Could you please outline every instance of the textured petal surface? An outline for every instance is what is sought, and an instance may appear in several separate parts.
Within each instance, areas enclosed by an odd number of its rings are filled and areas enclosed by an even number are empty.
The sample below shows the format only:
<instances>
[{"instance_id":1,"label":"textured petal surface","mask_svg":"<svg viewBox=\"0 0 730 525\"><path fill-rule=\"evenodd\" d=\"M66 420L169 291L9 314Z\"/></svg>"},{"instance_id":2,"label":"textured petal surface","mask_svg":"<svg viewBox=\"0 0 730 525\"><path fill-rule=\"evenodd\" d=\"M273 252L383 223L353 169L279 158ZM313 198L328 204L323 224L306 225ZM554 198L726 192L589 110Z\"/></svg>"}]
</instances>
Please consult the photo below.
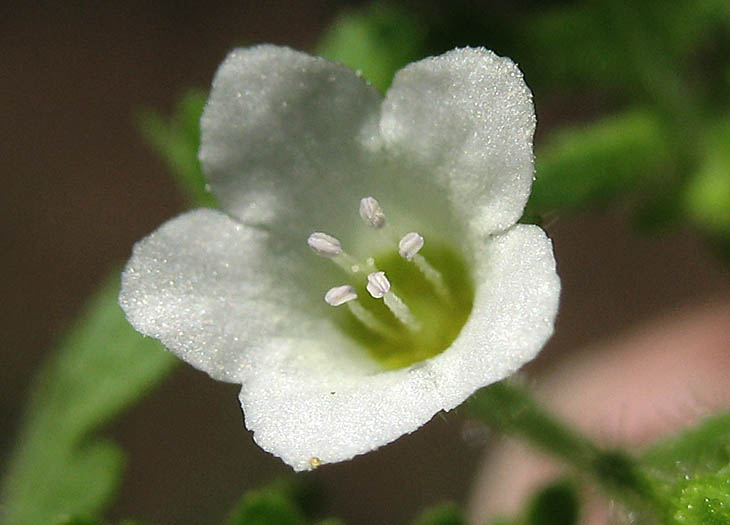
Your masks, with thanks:
<instances>
[{"instance_id":1,"label":"textured petal surface","mask_svg":"<svg viewBox=\"0 0 730 525\"><path fill-rule=\"evenodd\" d=\"M201 123L202 130L200 158L209 183L224 210L248 224L267 225L281 233L305 238L311 231L352 219L342 214L356 208L365 185L374 172L368 144L378 135L377 124L382 96L352 71L339 64L284 47L262 45L232 51L218 69Z\"/></svg>"},{"instance_id":2,"label":"textured petal surface","mask_svg":"<svg viewBox=\"0 0 730 525\"><path fill-rule=\"evenodd\" d=\"M347 356L348 341L337 343L338 333L329 326L325 303L321 298L328 285L317 283L315 277L302 271L306 266L276 242L276 238L265 231L240 224L217 210L199 209L170 220L152 234L135 245L133 254L123 274L120 301L130 323L143 334L157 338L169 349L186 361L217 379L240 383L257 349L271 344L274 339L285 337L296 338L305 348L309 339L316 338L320 343L337 344Z\"/></svg>"},{"instance_id":3,"label":"textured petal surface","mask_svg":"<svg viewBox=\"0 0 730 525\"><path fill-rule=\"evenodd\" d=\"M560 288L551 243L542 230L533 226L518 225L502 234L484 239L481 246L474 250L479 256L474 263L476 295L472 313L461 333L449 349L436 357L405 369L383 372L339 357L335 348L327 348L325 342L303 342L294 338L271 341L268 347L256 350L259 356L245 376L240 397L247 427L254 431L255 442L298 470L307 469L321 461L325 463L345 460L388 443L426 423L440 410L448 410L458 405L479 388L506 377L535 356L552 332Z\"/></svg>"},{"instance_id":4,"label":"textured petal surface","mask_svg":"<svg viewBox=\"0 0 730 525\"><path fill-rule=\"evenodd\" d=\"M403 158L405 162L422 168L409 170L406 175L419 179L412 183L437 183L448 192L452 212L472 230L485 234L505 229L515 223L521 214L530 191L533 175L533 159L532 142L535 126L535 117L531 94L517 66L509 59L500 57L483 48L463 48L414 63L398 72L383 104L380 127L385 146L393 155Z\"/></svg>"}]
</instances>

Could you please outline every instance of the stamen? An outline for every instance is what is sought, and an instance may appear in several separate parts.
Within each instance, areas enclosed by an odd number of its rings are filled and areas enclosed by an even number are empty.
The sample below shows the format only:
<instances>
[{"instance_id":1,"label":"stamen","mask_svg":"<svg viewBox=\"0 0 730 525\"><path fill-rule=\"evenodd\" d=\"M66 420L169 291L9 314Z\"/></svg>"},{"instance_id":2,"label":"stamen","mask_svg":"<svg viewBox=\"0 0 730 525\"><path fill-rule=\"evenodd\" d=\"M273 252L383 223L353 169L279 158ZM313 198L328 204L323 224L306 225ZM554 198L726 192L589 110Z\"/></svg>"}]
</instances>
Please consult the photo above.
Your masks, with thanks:
<instances>
[{"instance_id":1,"label":"stamen","mask_svg":"<svg viewBox=\"0 0 730 525\"><path fill-rule=\"evenodd\" d=\"M347 303L350 311L361 323L374 332L384 337L397 340L398 338L397 334L389 327L377 319L372 312L366 309L357 301L352 301Z\"/></svg>"},{"instance_id":2,"label":"stamen","mask_svg":"<svg viewBox=\"0 0 730 525\"><path fill-rule=\"evenodd\" d=\"M366 288L373 298L383 298L384 303L397 319L409 329L413 331L417 331L421 329L421 325L415 318L408 307L404 303L391 289L391 285L384 272L373 272L368 275L368 283Z\"/></svg>"},{"instance_id":3,"label":"stamen","mask_svg":"<svg viewBox=\"0 0 730 525\"><path fill-rule=\"evenodd\" d=\"M328 304L335 307L351 301L357 298L357 294L352 286L348 285L344 285L331 288L326 293L324 299Z\"/></svg>"},{"instance_id":4,"label":"stamen","mask_svg":"<svg viewBox=\"0 0 730 525\"><path fill-rule=\"evenodd\" d=\"M420 254L415 254L412 261L428 281L433 285L436 292L441 298L450 303L451 301L451 295L448 288L445 284L442 274L427 261L424 256Z\"/></svg>"},{"instance_id":5,"label":"stamen","mask_svg":"<svg viewBox=\"0 0 730 525\"><path fill-rule=\"evenodd\" d=\"M355 318L372 331L384 337L393 339L397 339L397 336L392 329L377 319L371 312L367 310L356 300L358 296L353 287L349 285L342 285L330 289L325 295L325 301L330 305L335 307L346 304Z\"/></svg>"},{"instance_id":6,"label":"stamen","mask_svg":"<svg viewBox=\"0 0 730 525\"><path fill-rule=\"evenodd\" d=\"M424 245L424 238L416 232L410 232L403 237L399 242L399 254L404 258L410 261L420 250Z\"/></svg>"},{"instance_id":7,"label":"stamen","mask_svg":"<svg viewBox=\"0 0 730 525\"><path fill-rule=\"evenodd\" d=\"M361 271L361 265L350 255L342 249L340 241L336 238L328 234L320 232L315 232L308 237L307 242L310 248L319 256L330 259L343 269L346 273L354 274Z\"/></svg>"},{"instance_id":8,"label":"stamen","mask_svg":"<svg viewBox=\"0 0 730 525\"><path fill-rule=\"evenodd\" d=\"M384 297L387 292L389 291L391 286L389 281L384 272L380 271L381 272L373 272L367 276L368 283L365 287L372 297L378 299Z\"/></svg>"},{"instance_id":9,"label":"stamen","mask_svg":"<svg viewBox=\"0 0 730 525\"><path fill-rule=\"evenodd\" d=\"M427 261L424 256L418 253L424 245L425 241L423 237L417 232L410 232L403 237L399 243L399 254L407 260L412 261L434 288L438 295L443 299L450 302L450 293L444 282L442 274Z\"/></svg>"},{"instance_id":10,"label":"stamen","mask_svg":"<svg viewBox=\"0 0 730 525\"><path fill-rule=\"evenodd\" d=\"M379 202L374 198L370 196L361 199L360 203L359 212L362 219L367 225L373 228L380 229L384 227L386 222L385 215Z\"/></svg>"},{"instance_id":11,"label":"stamen","mask_svg":"<svg viewBox=\"0 0 730 525\"><path fill-rule=\"evenodd\" d=\"M324 257L333 258L343 253L340 241L336 238L325 233L319 232L315 232L310 235L307 240L307 243L312 250L318 255Z\"/></svg>"}]
</instances>

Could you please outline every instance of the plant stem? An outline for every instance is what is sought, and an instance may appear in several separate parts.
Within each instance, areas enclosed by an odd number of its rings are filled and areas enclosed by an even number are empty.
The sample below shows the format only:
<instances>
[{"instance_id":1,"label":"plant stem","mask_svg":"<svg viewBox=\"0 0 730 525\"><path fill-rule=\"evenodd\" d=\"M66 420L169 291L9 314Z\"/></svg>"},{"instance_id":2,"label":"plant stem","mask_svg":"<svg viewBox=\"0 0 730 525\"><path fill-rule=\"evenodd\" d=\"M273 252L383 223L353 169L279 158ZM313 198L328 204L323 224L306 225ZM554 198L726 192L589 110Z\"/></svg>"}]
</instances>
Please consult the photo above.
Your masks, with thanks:
<instances>
[{"instance_id":1,"label":"plant stem","mask_svg":"<svg viewBox=\"0 0 730 525\"><path fill-rule=\"evenodd\" d=\"M567 463L580 473L589 476L613 496L621 500L629 509L641 512L648 512L658 518L662 517L665 508L654 488L654 482L627 452L620 450L604 450L542 408L527 391L512 383L500 382L482 390L470 399L467 408L484 423L498 430L522 439L535 447Z\"/></svg>"}]
</instances>

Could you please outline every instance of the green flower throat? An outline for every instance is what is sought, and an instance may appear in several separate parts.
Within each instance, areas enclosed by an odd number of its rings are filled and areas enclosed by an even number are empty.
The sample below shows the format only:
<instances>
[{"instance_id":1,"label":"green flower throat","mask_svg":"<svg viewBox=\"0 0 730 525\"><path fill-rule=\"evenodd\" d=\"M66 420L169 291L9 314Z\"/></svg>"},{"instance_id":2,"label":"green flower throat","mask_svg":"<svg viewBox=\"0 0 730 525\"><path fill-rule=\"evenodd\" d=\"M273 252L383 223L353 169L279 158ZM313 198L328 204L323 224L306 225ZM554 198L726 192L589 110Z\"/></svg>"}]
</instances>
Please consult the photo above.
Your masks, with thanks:
<instances>
[{"instance_id":1,"label":"green flower throat","mask_svg":"<svg viewBox=\"0 0 730 525\"><path fill-rule=\"evenodd\" d=\"M402 368L437 355L449 347L461 330L471 311L473 300L473 288L466 265L461 257L445 246L425 244L423 238L415 231L401 237L397 250L360 262L343 251L338 240L324 233L313 233L307 243L319 255L330 258L349 274L349 283L329 289L324 300L336 309L332 313L342 331L359 343L370 355L386 369ZM370 196L361 200L360 214L365 224L377 229L385 229L385 217L378 202Z\"/></svg>"}]
</instances>

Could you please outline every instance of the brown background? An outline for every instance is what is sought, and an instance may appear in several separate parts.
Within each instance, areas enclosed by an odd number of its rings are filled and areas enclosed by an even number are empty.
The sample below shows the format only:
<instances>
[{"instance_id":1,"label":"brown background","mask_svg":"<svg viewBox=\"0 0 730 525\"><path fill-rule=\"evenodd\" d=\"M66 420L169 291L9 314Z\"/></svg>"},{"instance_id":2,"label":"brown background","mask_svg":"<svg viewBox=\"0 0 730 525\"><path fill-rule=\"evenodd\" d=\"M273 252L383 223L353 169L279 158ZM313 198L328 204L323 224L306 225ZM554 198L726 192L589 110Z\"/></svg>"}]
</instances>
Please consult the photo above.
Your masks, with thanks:
<instances>
[{"instance_id":1,"label":"brown background","mask_svg":"<svg viewBox=\"0 0 730 525\"><path fill-rule=\"evenodd\" d=\"M309 49L342 3L331 1L275 1L240 3L207 2L205 7L149 6L143 2L104 4L75 2L73 6L5 4L0 10L0 158L2 162L0 320L2 363L0 367L0 460L5 461L17 429L30 379L107 271L127 258L134 242L183 209L183 202L160 160L145 147L133 125L132 112L143 106L169 112L180 92L190 87L205 87L226 51L235 45L268 41ZM130 461L120 498L109 514L113 518L132 516L163 523L216 522L242 492L289 471L276 459L258 449L242 426L235 386L218 383L186 366L182 366L142 403L107 430L129 452ZM728 289L730 279L690 230L651 238L633 234L621 209L560 218L548 229L554 240L564 291L556 334L541 358L543 362L578 350L584 344L608 337L635 323L687 305L699 303ZM413 517L419 507L443 499L464 500L481 448L481 440L467 439L459 416L438 417L424 429L377 452L315 473L330 497L327 511L354 523L401 523ZM576 101L537 101L541 136L565 114L576 112Z\"/></svg>"}]
</instances>

